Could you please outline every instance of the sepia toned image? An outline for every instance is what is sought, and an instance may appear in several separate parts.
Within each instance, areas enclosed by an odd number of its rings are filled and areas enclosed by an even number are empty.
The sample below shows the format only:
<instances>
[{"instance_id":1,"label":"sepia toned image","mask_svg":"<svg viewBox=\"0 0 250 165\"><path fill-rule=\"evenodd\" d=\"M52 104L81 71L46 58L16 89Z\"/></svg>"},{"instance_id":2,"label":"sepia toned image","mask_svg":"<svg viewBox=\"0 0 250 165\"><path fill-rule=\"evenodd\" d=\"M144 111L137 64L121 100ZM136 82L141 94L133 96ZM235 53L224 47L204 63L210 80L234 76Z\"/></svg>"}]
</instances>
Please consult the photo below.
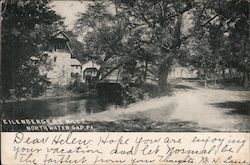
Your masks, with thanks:
<instances>
[{"instance_id":1,"label":"sepia toned image","mask_svg":"<svg viewBox=\"0 0 250 165\"><path fill-rule=\"evenodd\" d=\"M1 0L1 96L1 128L3 132L152 132L250 132L250 77L249 0L110 0L95 0L91 1L81 0L72 1L68 0Z\"/></svg>"}]
</instances>

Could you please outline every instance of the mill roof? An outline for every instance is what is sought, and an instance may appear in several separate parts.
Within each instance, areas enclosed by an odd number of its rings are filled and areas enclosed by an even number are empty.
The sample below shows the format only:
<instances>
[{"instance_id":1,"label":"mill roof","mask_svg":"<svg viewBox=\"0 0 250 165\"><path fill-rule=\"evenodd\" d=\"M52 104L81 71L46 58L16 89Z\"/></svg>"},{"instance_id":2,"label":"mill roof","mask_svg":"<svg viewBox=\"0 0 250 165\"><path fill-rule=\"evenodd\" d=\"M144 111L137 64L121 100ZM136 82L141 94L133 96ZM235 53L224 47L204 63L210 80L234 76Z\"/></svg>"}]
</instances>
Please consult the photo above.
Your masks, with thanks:
<instances>
[{"instance_id":1,"label":"mill roof","mask_svg":"<svg viewBox=\"0 0 250 165\"><path fill-rule=\"evenodd\" d=\"M67 41L67 42L71 40L70 39L63 31L61 31L59 32L55 34L54 34L52 38L57 39L61 39Z\"/></svg>"},{"instance_id":2,"label":"mill roof","mask_svg":"<svg viewBox=\"0 0 250 165\"><path fill-rule=\"evenodd\" d=\"M79 66L83 65L79 62L80 61L75 58L71 58L70 65L71 63L71 67L73 65L78 66L81 65Z\"/></svg>"}]
</instances>

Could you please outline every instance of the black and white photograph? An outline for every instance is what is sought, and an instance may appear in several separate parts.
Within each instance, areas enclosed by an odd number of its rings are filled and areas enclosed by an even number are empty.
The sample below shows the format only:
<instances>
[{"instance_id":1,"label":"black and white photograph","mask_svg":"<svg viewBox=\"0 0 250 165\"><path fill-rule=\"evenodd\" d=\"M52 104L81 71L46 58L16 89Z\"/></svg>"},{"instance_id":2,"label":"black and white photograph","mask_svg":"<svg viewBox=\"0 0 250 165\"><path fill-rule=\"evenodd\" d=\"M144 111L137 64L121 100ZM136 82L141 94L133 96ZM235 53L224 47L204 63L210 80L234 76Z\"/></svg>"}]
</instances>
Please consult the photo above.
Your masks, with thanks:
<instances>
[{"instance_id":1,"label":"black and white photograph","mask_svg":"<svg viewBox=\"0 0 250 165\"><path fill-rule=\"evenodd\" d=\"M246 132L250 132L250 63L249 12L250 0L73 0L1 0L1 68L0 72L1 112L1 132L8 132Z\"/></svg>"}]
</instances>

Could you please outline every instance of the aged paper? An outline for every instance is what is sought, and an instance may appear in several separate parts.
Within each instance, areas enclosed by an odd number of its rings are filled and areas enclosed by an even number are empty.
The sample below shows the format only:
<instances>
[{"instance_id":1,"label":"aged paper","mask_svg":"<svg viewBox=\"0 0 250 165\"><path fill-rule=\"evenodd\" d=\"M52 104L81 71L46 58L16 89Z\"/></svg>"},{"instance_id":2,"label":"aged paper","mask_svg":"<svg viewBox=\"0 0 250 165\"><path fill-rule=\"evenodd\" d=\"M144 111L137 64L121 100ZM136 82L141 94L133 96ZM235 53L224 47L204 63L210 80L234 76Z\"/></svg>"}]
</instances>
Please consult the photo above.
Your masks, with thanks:
<instances>
[{"instance_id":1,"label":"aged paper","mask_svg":"<svg viewBox=\"0 0 250 165\"><path fill-rule=\"evenodd\" d=\"M20 133L2 133L2 139L5 143L2 147L2 164L42 164L46 165L53 164L109 164L127 164L131 165L140 164L208 164L219 164L223 165L230 164L245 165L249 164L249 134L245 133L40 133Z\"/></svg>"},{"instance_id":2,"label":"aged paper","mask_svg":"<svg viewBox=\"0 0 250 165\"><path fill-rule=\"evenodd\" d=\"M65 164L107 165L111 164L142 165L160 164L227 165L248 165L250 152L250 82L249 0L175 0L66 0L1 0L1 51L0 66L1 140L1 165L54 165Z\"/></svg>"}]
</instances>

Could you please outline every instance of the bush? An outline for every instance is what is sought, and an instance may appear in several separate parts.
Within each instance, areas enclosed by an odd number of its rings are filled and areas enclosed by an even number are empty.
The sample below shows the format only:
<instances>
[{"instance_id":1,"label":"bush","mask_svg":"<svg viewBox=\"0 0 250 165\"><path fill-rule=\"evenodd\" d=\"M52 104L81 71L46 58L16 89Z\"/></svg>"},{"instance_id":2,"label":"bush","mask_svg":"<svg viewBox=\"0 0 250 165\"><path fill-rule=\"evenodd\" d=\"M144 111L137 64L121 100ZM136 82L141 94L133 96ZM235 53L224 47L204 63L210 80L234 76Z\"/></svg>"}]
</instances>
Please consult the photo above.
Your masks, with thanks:
<instances>
[{"instance_id":1,"label":"bush","mask_svg":"<svg viewBox=\"0 0 250 165\"><path fill-rule=\"evenodd\" d=\"M22 71L24 70L18 71L22 73L21 74L17 76L16 89L16 93L17 97L37 97L43 95L47 89L50 84L51 84L47 77L44 75L40 75L38 70L29 68L30 70L28 75L25 71L23 73Z\"/></svg>"},{"instance_id":2,"label":"bush","mask_svg":"<svg viewBox=\"0 0 250 165\"><path fill-rule=\"evenodd\" d=\"M131 85L124 89L125 91L125 96L124 96L127 101L127 103L131 103L146 99L155 97L159 95L159 90L157 85L151 84L143 84L139 86L135 85Z\"/></svg>"},{"instance_id":3,"label":"bush","mask_svg":"<svg viewBox=\"0 0 250 165\"><path fill-rule=\"evenodd\" d=\"M86 92L87 86L85 83L77 82L78 83L74 83L69 86L68 89L77 94L82 94Z\"/></svg>"}]
</instances>

